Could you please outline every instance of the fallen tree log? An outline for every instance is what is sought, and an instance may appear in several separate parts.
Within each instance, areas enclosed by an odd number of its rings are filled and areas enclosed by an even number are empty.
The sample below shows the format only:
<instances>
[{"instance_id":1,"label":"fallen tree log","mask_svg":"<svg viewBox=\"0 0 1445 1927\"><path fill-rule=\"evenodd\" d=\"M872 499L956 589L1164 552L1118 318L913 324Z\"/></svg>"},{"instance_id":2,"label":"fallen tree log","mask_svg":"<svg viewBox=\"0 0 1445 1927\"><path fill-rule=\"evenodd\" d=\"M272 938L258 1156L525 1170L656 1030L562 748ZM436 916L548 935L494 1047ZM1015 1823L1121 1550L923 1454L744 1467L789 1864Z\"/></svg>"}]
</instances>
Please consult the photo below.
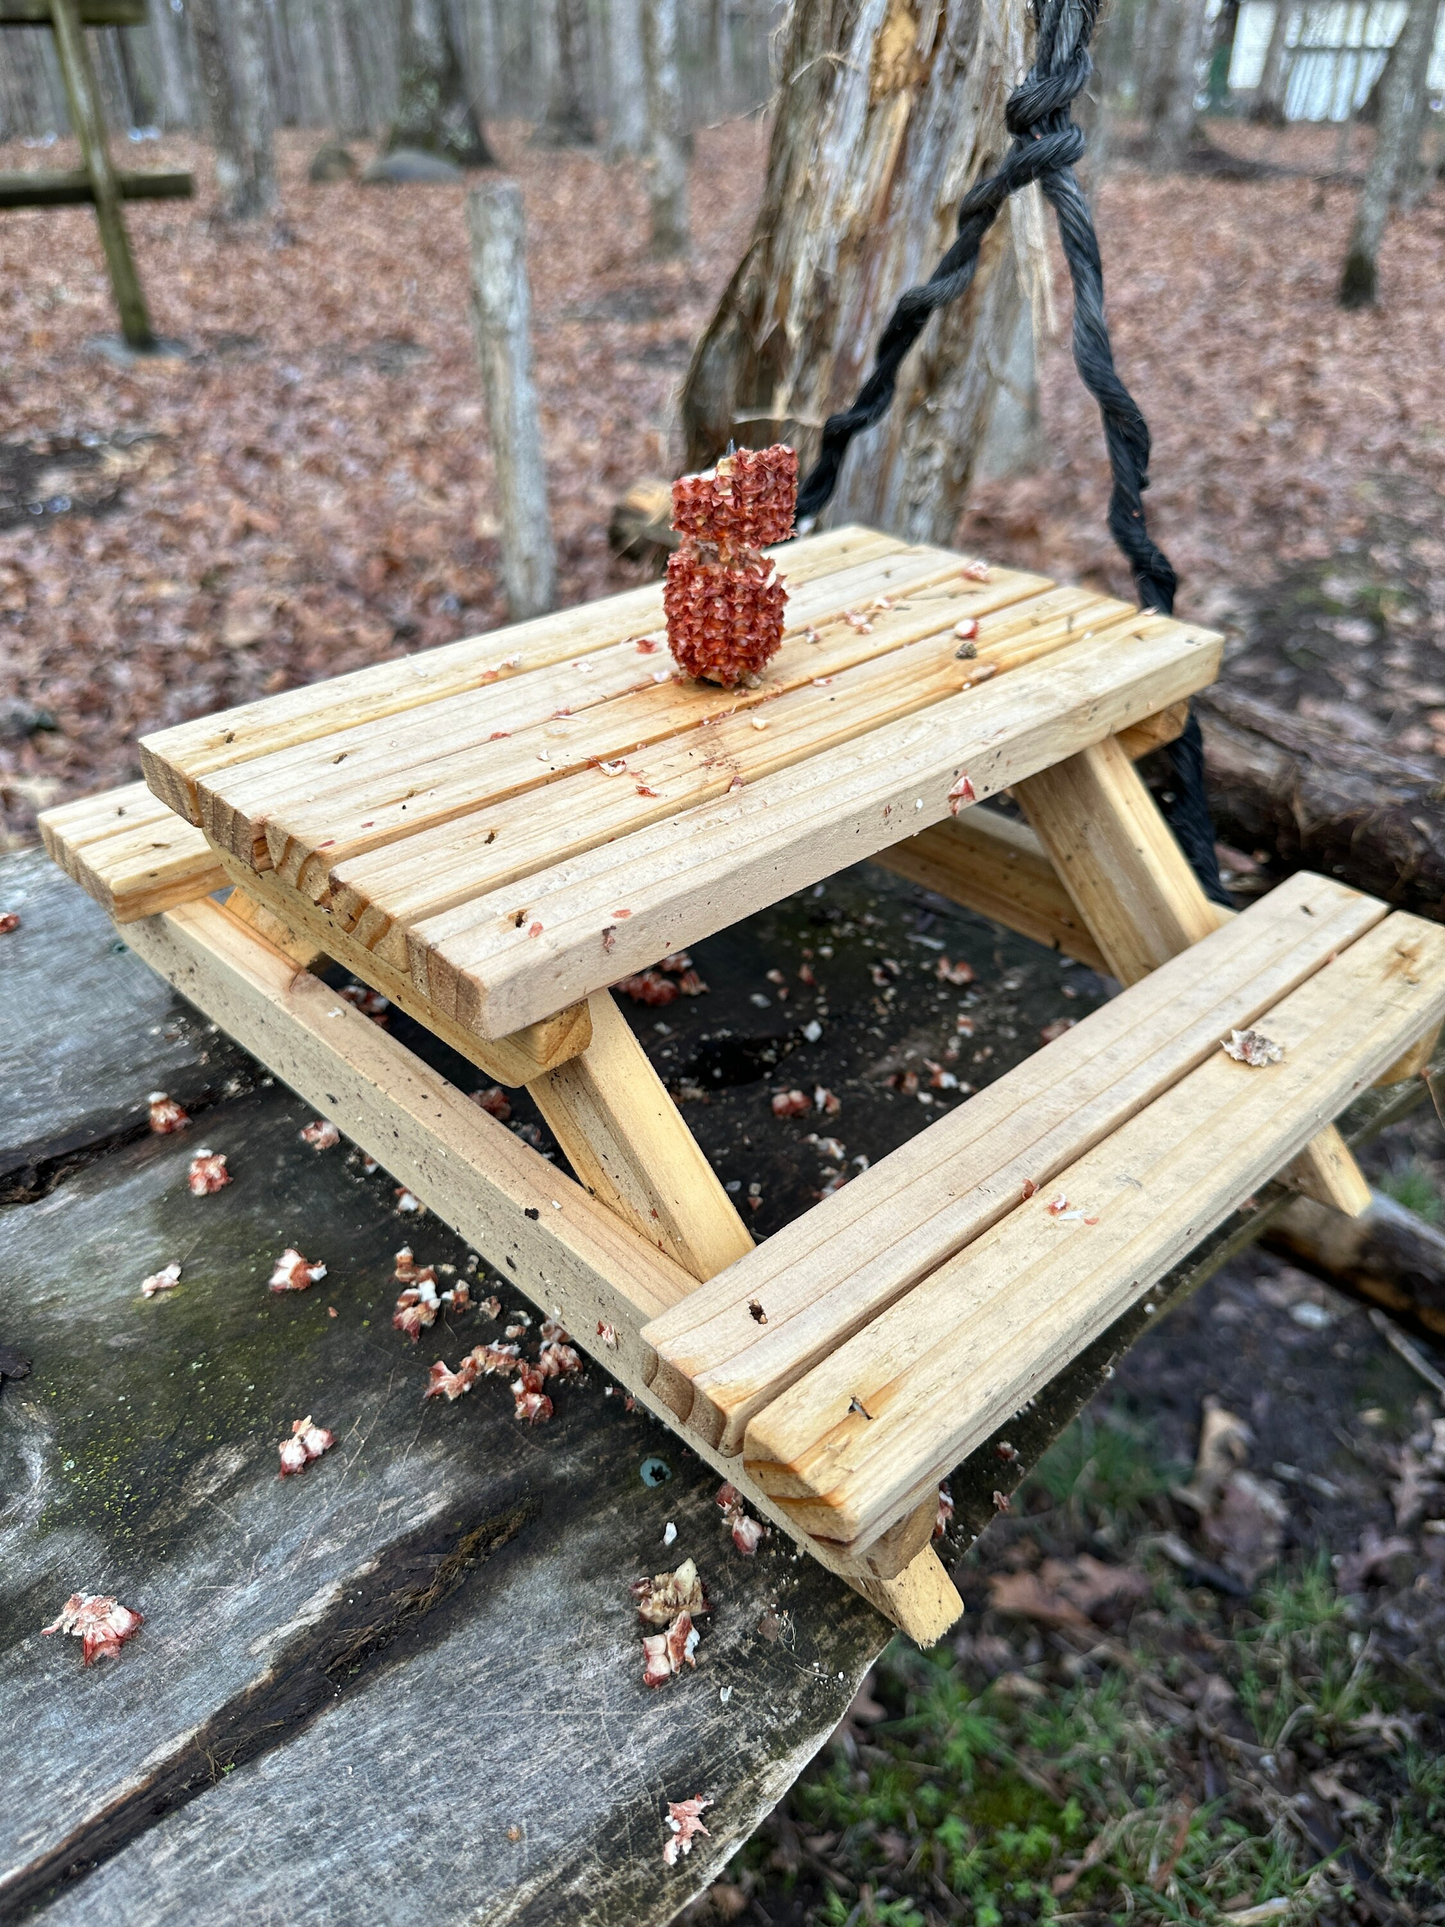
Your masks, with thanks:
<instances>
[{"instance_id":1,"label":"fallen tree log","mask_svg":"<svg viewBox=\"0 0 1445 1927\"><path fill-rule=\"evenodd\" d=\"M1306 1198L1294 1198L1273 1218L1262 1243L1325 1281L1381 1306L1437 1338L1445 1335L1445 1232L1385 1194L1373 1190L1369 1207L1356 1219Z\"/></svg>"},{"instance_id":2,"label":"fallen tree log","mask_svg":"<svg viewBox=\"0 0 1445 1927\"><path fill-rule=\"evenodd\" d=\"M1283 711L1241 691L1215 686L1196 698L1204 736L1209 797L1219 835L1243 850L1267 852L1271 869L1310 868L1336 877L1392 903L1437 920L1445 919L1445 792L1438 769L1374 745L1352 740L1322 724Z\"/></svg>"}]
</instances>

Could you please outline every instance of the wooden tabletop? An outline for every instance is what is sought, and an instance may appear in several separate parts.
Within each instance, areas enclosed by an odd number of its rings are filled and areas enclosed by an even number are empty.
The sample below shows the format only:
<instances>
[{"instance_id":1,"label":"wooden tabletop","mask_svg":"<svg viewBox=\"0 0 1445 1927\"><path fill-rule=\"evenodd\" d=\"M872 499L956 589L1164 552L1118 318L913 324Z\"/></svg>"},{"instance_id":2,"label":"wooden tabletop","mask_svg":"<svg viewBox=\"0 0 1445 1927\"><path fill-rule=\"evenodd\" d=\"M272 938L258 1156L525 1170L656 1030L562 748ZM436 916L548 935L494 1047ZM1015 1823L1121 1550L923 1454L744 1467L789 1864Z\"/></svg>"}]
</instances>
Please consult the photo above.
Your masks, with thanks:
<instances>
[{"instance_id":1,"label":"wooden tabletop","mask_svg":"<svg viewBox=\"0 0 1445 1927\"><path fill-rule=\"evenodd\" d=\"M659 589L651 587L175 727L142 743L146 779L154 793L205 833L234 876L257 871L350 939L347 961L368 952L382 981L407 974L440 1015L487 1039L507 1035L797 889L1188 695L1214 677L1219 639L1099 594L851 527L790 543L775 553L790 590L784 645L754 686L728 690L682 677L666 650Z\"/></svg>"},{"instance_id":2,"label":"wooden tabletop","mask_svg":"<svg viewBox=\"0 0 1445 1927\"><path fill-rule=\"evenodd\" d=\"M859 1599L776 1533L751 1560L735 1553L714 1500L718 1482L681 1442L607 1392L601 1369L558 1389L556 1417L535 1430L516 1421L505 1381L489 1378L453 1406L420 1398L433 1357L450 1362L499 1327L475 1310L411 1343L391 1326L394 1250L465 1268L466 1248L433 1217L398 1216L394 1181L338 1147L318 1154L298 1137L312 1114L180 1001L120 941L104 914L37 851L0 858L0 907L21 913L2 960L26 1013L0 1043L0 1173L4 1338L34 1361L30 1376L0 1389L0 1708L14 1798L0 1802L0 1914L38 1901L46 1922L299 1919L321 1923L660 1923L671 1917L769 1808L837 1721L889 1628ZM695 1674L646 1690L630 1579L674 1565L694 1554L715 1598ZM118 1657L84 1669L77 1640L38 1635L75 1589L115 1594L146 1621ZM665 1803L704 1793L717 1802L691 1860L664 1867ZM337 1446L301 1476L279 1480L277 1442L307 1412L336 1432ZM272 1296L265 1283L278 1252L292 1242L330 1269L313 1290ZM185 1169L201 1144L226 1152L235 1182L212 1197L190 1196ZM186 1100L196 1121L168 1138L144 1131L146 1092L160 1085ZM179 1289L146 1300L139 1281L178 1258ZM654 1457L673 1475L649 1488L639 1469Z\"/></svg>"}]
</instances>

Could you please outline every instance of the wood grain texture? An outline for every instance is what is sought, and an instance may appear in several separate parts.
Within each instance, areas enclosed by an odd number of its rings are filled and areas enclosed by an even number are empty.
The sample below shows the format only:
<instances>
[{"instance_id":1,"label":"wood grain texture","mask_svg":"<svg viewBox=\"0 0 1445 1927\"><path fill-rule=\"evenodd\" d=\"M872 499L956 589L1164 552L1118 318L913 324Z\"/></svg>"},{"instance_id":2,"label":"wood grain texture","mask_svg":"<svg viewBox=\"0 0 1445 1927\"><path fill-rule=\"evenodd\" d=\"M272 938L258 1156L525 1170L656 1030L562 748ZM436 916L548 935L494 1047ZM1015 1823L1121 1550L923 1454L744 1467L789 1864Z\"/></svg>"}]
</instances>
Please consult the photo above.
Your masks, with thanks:
<instances>
[{"instance_id":1,"label":"wood grain texture","mask_svg":"<svg viewBox=\"0 0 1445 1927\"><path fill-rule=\"evenodd\" d=\"M583 1347L599 1350L606 1370L652 1411L667 1415L647 1390L638 1326L692 1290L693 1279L379 1028L207 899L134 926L138 953L289 1085L310 1100L569 1330ZM803 1536L799 1541L922 1645L934 1643L963 1608L930 1548L894 1580L880 1580L856 1559ZM772 1522L798 1538L795 1526L770 1500L699 1443L698 1448Z\"/></svg>"},{"instance_id":2,"label":"wood grain texture","mask_svg":"<svg viewBox=\"0 0 1445 1927\"><path fill-rule=\"evenodd\" d=\"M1060 877L1115 974L1127 986L1211 931L1231 912L1210 902L1119 739L1104 741L1018 787L1017 797L1053 860ZM1354 1216L1368 1199L1368 1185L1337 1133L1319 1147L1308 1147L1292 1165L1291 1178L1300 1188Z\"/></svg>"},{"instance_id":3,"label":"wood grain texture","mask_svg":"<svg viewBox=\"0 0 1445 1927\"><path fill-rule=\"evenodd\" d=\"M753 1248L753 1242L736 1209L609 992L601 991L590 997L591 1039L585 1051L528 1084L528 1089L581 1182L642 1237L675 1260L696 1279L707 1280Z\"/></svg>"},{"instance_id":4,"label":"wood grain texture","mask_svg":"<svg viewBox=\"0 0 1445 1927\"><path fill-rule=\"evenodd\" d=\"M662 621L661 587L655 584L643 588L271 696L164 730L140 740L142 767L147 785L175 811L199 826L197 781L217 770L312 741L334 731L400 715L422 704L453 698L514 673L506 664L519 654L530 670L592 652L658 628ZM897 546L888 537L854 526L803 539L788 547L789 580L798 581L880 555Z\"/></svg>"},{"instance_id":5,"label":"wood grain texture","mask_svg":"<svg viewBox=\"0 0 1445 1927\"><path fill-rule=\"evenodd\" d=\"M1015 795L1117 979L1128 986L1217 927L1219 913L1207 898L1124 749L1116 739L1106 739L1018 784Z\"/></svg>"},{"instance_id":6,"label":"wood grain texture","mask_svg":"<svg viewBox=\"0 0 1445 1927\"><path fill-rule=\"evenodd\" d=\"M299 1917L335 1924L384 1919L401 1927L463 1927L481 1918L551 1922L562 1899L580 1918L658 1927L674 1912L679 1876L662 1865L664 1803L709 1787L717 1801L689 1869L706 1880L759 1821L837 1722L890 1628L779 1532L750 1560L735 1553L714 1501L716 1474L605 1390L605 1373L566 1383L547 1427L518 1426L505 1383L487 1379L455 1407L419 1398L432 1357L456 1358L499 1329L479 1311L431 1328L417 1348L391 1329L392 1255L405 1234L427 1260L465 1266L467 1245L434 1219L399 1224L386 1171L364 1179L341 1148L318 1157L297 1135L314 1110L278 1089L220 1103L205 1124L230 1159L232 1186L198 1202L184 1184L194 1134L140 1140L90 1163L36 1203L0 1214L0 1270L21 1316L7 1331L35 1361L30 1379L5 1386L0 1483L12 1498L0 1522L7 1611L0 1615L0 1696L9 1783L29 1796L0 1801L0 1910L48 1923ZM693 1555L717 1596L694 1672L661 1693L644 1689L630 1579ZM84 1671L77 1641L37 1634L76 1585L115 1592L146 1620L118 1660ZM336 1431L336 1448L299 1479L277 1479L277 1440L307 1411ZM331 1267L320 1289L274 1297L265 1282L281 1242L295 1234ZM76 1010L58 928L52 935L48 1029ZM438 1728L462 1718L467 1771L438 1774ZM138 1281L174 1255L186 1259L179 1290L146 1302ZM754 1629L785 1598L789 1638L769 1644ZM637 1467L661 1448L675 1476L651 1491ZM138 1058L149 1046L140 1009L116 1033Z\"/></svg>"},{"instance_id":7,"label":"wood grain texture","mask_svg":"<svg viewBox=\"0 0 1445 1927\"><path fill-rule=\"evenodd\" d=\"M408 935L413 974L437 1007L482 1034L502 1034L845 866L950 815L949 793L965 774L978 800L1008 787L1213 679L1221 645L1210 633L1150 616L959 695L695 810L687 811L532 878L522 907L543 906L540 915L518 917L518 893L509 888L417 925Z\"/></svg>"},{"instance_id":8,"label":"wood grain texture","mask_svg":"<svg viewBox=\"0 0 1445 1927\"><path fill-rule=\"evenodd\" d=\"M312 744L221 772L199 784L201 823L214 841L320 898L329 871L346 859L454 822L509 796L546 789L568 773L625 756L891 652L927 636L948 632L960 613L984 615L1023 602L1015 627L1068 611L1085 627L1089 612L1129 614L1128 607L1079 590L1049 591L1043 579L998 570L987 586L959 578L960 563L942 550L906 550L801 587L790 598L788 636L756 684L727 689L684 677L652 636L653 653L640 653L637 639L533 671L526 658L508 681L395 722L334 731ZM898 607L850 623L842 613L856 599L865 607L885 593L900 599Z\"/></svg>"},{"instance_id":9,"label":"wood grain texture","mask_svg":"<svg viewBox=\"0 0 1445 1927\"><path fill-rule=\"evenodd\" d=\"M805 760L824 757L866 732L953 696L980 678L1018 670L1069 645L1078 612L1067 607L1076 592L1058 592L1066 611L1046 620L1044 605L1057 606L1053 595L1031 599L1028 616L1005 610L995 619L997 640L979 643L981 661L959 664L950 628L840 672L807 679L761 705L745 704L634 753L575 770L528 794L514 795L456 820L333 866L325 881L326 909L400 967L408 955L408 928L508 883L525 899L532 875L605 842L611 842ZM1106 636L1119 628L1100 617L1094 632ZM1107 604L1132 621L1133 612Z\"/></svg>"},{"instance_id":10,"label":"wood grain texture","mask_svg":"<svg viewBox=\"0 0 1445 1927\"><path fill-rule=\"evenodd\" d=\"M1106 975L1110 969L1036 834L1028 825L986 808L976 808L939 823L876 854L874 862Z\"/></svg>"},{"instance_id":11,"label":"wood grain texture","mask_svg":"<svg viewBox=\"0 0 1445 1927\"><path fill-rule=\"evenodd\" d=\"M741 1451L745 1426L774 1398L1011 1211L1030 1187L1043 1191L1074 1163L1213 1054L1234 1027L1245 1028L1385 917L1385 907L1330 880L1300 875L1088 1017L768 1240L764 1246L648 1325L642 1339L657 1355L652 1387L682 1421L728 1453ZM762 1307L768 1323L758 1324L751 1306Z\"/></svg>"},{"instance_id":12,"label":"wood grain texture","mask_svg":"<svg viewBox=\"0 0 1445 1927\"><path fill-rule=\"evenodd\" d=\"M1332 1124L1308 1144L1278 1176L1291 1189L1352 1217L1358 1217L1370 1206L1372 1190L1338 1130Z\"/></svg>"},{"instance_id":13,"label":"wood grain texture","mask_svg":"<svg viewBox=\"0 0 1445 1927\"><path fill-rule=\"evenodd\" d=\"M200 831L182 820L141 782L53 808L39 816L39 826L47 854L119 923L129 922L224 887L227 877Z\"/></svg>"},{"instance_id":14,"label":"wood grain texture","mask_svg":"<svg viewBox=\"0 0 1445 1927\"><path fill-rule=\"evenodd\" d=\"M1398 913L1378 925L1271 1009L1261 1025L1283 1049L1283 1060L1258 1071L1217 1052L810 1372L751 1421L744 1464L805 1528L858 1549L922 1501L928 1485L1027 1398L1331 1120L1445 1010L1445 930Z\"/></svg>"},{"instance_id":15,"label":"wood grain texture","mask_svg":"<svg viewBox=\"0 0 1445 1927\"><path fill-rule=\"evenodd\" d=\"M353 942L348 935L296 893L284 889L269 875L255 873L225 852L216 852L224 876L250 901L260 905L292 936L286 954L298 953L309 939L319 954L331 956L499 1083L514 1087L527 1083L585 1048L590 1038L590 1013L585 1002L575 1003L509 1037L487 1041L433 1009L406 974L391 967Z\"/></svg>"}]
</instances>

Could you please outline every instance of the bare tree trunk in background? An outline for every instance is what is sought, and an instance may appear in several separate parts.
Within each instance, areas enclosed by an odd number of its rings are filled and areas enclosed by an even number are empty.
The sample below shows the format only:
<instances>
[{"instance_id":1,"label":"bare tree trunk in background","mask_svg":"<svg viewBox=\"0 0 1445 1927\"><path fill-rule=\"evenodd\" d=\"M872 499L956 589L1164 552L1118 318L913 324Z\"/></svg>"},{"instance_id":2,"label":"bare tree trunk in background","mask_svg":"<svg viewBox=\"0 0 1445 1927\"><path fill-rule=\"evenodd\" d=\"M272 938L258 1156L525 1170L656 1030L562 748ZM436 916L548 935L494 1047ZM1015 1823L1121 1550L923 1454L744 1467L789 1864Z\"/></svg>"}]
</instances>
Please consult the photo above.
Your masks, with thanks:
<instances>
[{"instance_id":1,"label":"bare tree trunk in background","mask_svg":"<svg viewBox=\"0 0 1445 1927\"><path fill-rule=\"evenodd\" d=\"M789 439L808 466L825 417L850 403L869 368L884 321L902 290L926 278L954 237L957 204L1007 147L1004 104L1027 65L1024 10L1004 0L946 0L922 28L911 0L823 0L794 9L784 43L765 191L753 238L688 369L682 404L688 466L709 464L731 439L753 446ZM998 376L1016 354L1020 317L1042 291L1045 263L1040 202L1033 190L1012 199L985 239L969 293L939 315L904 364L891 414L854 444L828 517L837 523L860 519L914 541L950 541L995 407Z\"/></svg>"},{"instance_id":2,"label":"bare tree trunk in background","mask_svg":"<svg viewBox=\"0 0 1445 1927\"><path fill-rule=\"evenodd\" d=\"M210 136L215 152L215 173L225 216L230 219L253 218L273 212L277 203L271 102L255 0L239 0L231 11L234 45L227 45L216 0L189 0L191 26L205 98Z\"/></svg>"},{"instance_id":3,"label":"bare tree trunk in background","mask_svg":"<svg viewBox=\"0 0 1445 1927\"><path fill-rule=\"evenodd\" d=\"M1178 171L1186 160L1195 130L1199 63L1203 50L1208 0L1181 0L1172 69L1159 117L1153 128L1153 163L1161 169Z\"/></svg>"},{"instance_id":4,"label":"bare tree trunk in background","mask_svg":"<svg viewBox=\"0 0 1445 1927\"><path fill-rule=\"evenodd\" d=\"M190 78L178 19L167 0L155 0L148 14L148 27L153 37L160 88L159 108L162 126L168 129L192 125L195 118L192 100Z\"/></svg>"},{"instance_id":5,"label":"bare tree trunk in background","mask_svg":"<svg viewBox=\"0 0 1445 1927\"><path fill-rule=\"evenodd\" d=\"M1410 0L1382 96L1375 148L1361 195L1343 267L1339 296L1342 305L1351 308L1372 305L1378 296L1377 257L1395 187L1411 169L1423 122L1420 99L1424 94L1441 0Z\"/></svg>"},{"instance_id":6,"label":"bare tree trunk in background","mask_svg":"<svg viewBox=\"0 0 1445 1927\"><path fill-rule=\"evenodd\" d=\"M643 0L608 0L607 31L611 97L607 152L608 161L640 157L645 151L648 135L646 76L643 53Z\"/></svg>"},{"instance_id":7,"label":"bare tree trunk in background","mask_svg":"<svg viewBox=\"0 0 1445 1927\"><path fill-rule=\"evenodd\" d=\"M434 153L463 168L495 165L467 86L463 63L454 36L448 0L404 0L397 107L385 141L386 149L413 148Z\"/></svg>"},{"instance_id":8,"label":"bare tree trunk in background","mask_svg":"<svg viewBox=\"0 0 1445 1927\"><path fill-rule=\"evenodd\" d=\"M324 0L324 7L328 60L330 111L334 132L340 140L362 136L368 132L362 106L356 51L346 0Z\"/></svg>"},{"instance_id":9,"label":"bare tree trunk in background","mask_svg":"<svg viewBox=\"0 0 1445 1927\"><path fill-rule=\"evenodd\" d=\"M1249 118L1255 122L1276 126L1285 125L1284 103L1288 84L1291 50L1286 36L1295 10L1288 0L1277 0L1276 10L1259 85L1249 108Z\"/></svg>"},{"instance_id":10,"label":"bare tree trunk in background","mask_svg":"<svg viewBox=\"0 0 1445 1927\"><path fill-rule=\"evenodd\" d=\"M586 98L585 80L587 47L586 0L550 0L555 56L545 115L535 137L540 144L560 147L592 145L596 132Z\"/></svg>"},{"instance_id":11,"label":"bare tree trunk in background","mask_svg":"<svg viewBox=\"0 0 1445 1927\"><path fill-rule=\"evenodd\" d=\"M1184 0L1152 0L1145 21L1140 50L1138 92L1139 113L1151 137L1155 136L1167 111L1177 59Z\"/></svg>"},{"instance_id":12,"label":"bare tree trunk in background","mask_svg":"<svg viewBox=\"0 0 1445 1927\"><path fill-rule=\"evenodd\" d=\"M675 258L687 254L690 242L687 159L683 136L681 91L678 64L678 0L643 0L643 42L649 134L645 168L651 220L651 252L656 259Z\"/></svg>"},{"instance_id":13,"label":"bare tree trunk in background","mask_svg":"<svg viewBox=\"0 0 1445 1927\"><path fill-rule=\"evenodd\" d=\"M273 214L280 205L274 153L275 110L266 40L267 22L263 0L232 0L239 123L247 166L245 190L235 211L238 216L260 217Z\"/></svg>"}]
</instances>

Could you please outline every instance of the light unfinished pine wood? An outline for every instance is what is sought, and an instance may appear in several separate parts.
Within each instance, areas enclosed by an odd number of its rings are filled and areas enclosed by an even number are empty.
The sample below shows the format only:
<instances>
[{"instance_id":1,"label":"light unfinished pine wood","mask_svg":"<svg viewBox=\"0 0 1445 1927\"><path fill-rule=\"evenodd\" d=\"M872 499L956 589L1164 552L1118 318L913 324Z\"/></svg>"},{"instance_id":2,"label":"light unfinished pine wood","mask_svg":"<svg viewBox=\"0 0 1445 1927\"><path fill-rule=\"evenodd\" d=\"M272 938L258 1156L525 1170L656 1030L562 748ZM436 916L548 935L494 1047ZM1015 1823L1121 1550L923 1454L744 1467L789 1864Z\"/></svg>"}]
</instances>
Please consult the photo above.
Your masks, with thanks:
<instances>
[{"instance_id":1,"label":"light unfinished pine wood","mask_svg":"<svg viewBox=\"0 0 1445 1927\"><path fill-rule=\"evenodd\" d=\"M1010 673L1069 646L1069 618L1023 623L1018 631L1001 616L1004 634L981 648L981 661L959 663L949 630L843 672L793 689L758 708L732 714L601 767L578 770L533 793L505 798L469 816L335 866L326 881L325 907L363 942L404 968L409 927L506 884L517 883L520 904L527 901L529 875L767 776L806 759L824 757L856 736L972 687L980 676ZM1110 634L1110 625L1099 620L1095 633Z\"/></svg>"},{"instance_id":2,"label":"light unfinished pine wood","mask_svg":"<svg viewBox=\"0 0 1445 1927\"><path fill-rule=\"evenodd\" d=\"M1019 786L1017 796L1115 976L1126 986L1208 934L1231 912L1210 902L1120 741L1110 738ZM1369 1188L1348 1148L1337 1137L1302 1153L1285 1180L1354 1216L1362 1207Z\"/></svg>"},{"instance_id":3,"label":"light unfinished pine wood","mask_svg":"<svg viewBox=\"0 0 1445 1927\"><path fill-rule=\"evenodd\" d=\"M640 656L636 641L543 670L393 723L338 732L297 750L222 772L199 785L202 824L213 841L319 898L329 869L350 857L452 822L513 794L540 790L572 771L620 758L719 718L767 705L779 695L879 658L951 628L959 612L1006 610L1008 619L988 625L1000 637L1071 616L1078 630L1133 611L1078 589L1052 590L1042 579L999 571L987 587L960 577L958 561L942 551L921 551L867 565L852 588L837 575L803 588L793 600L792 631L755 683L730 689L684 677L664 651ZM852 623L841 613L851 600L881 595L887 587L898 605Z\"/></svg>"},{"instance_id":4,"label":"light unfinished pine wood","mask_svg":"<svg viewBox=\"0 0 1445 1927\"><path fill-rule=\"evenodd\" d=\"M391 1037L212 901L203 900L136 923L126 936L137 954L368 1152L572 1333L642 1404L662 1415L645 1386L636 1332L640 1322L689 1292L693 1279ZM919 1644L932 1645L958 1617L963 1605L935 1554L926 1548L896 1579L884 1580L829 1546L812 1541L737 1469L702 1447L701 1453L763 1515L858 1591Z\"/></svg>"},{"instance_id":5,"label":"light unfinished pine wood","mask_svg":"<svg viewBox=\"0 0 1445 1927\"><path fill-rule=\"evenodd\" d=\"M735 1207L609 992L600 990L590 998L591 1038L586 1049L527 1086L581 1182L645 1239L677 1261L696 1279L707 1280L753 1248L753 1242Z\"/></svg>"},{"instance_id":6,"label":"light unfinished pine wood","mask_svg":"<svg viewBox=\"0 0 1445 1927\"><path fill-rule=\"evenodd\" d=\"M151 734L140 741L143 772L149 788L179 814L200 825L196 783L216 770L476 689L481 684L516 673L507 667L508 659L519 654L530 671L662 629L661 587L657 584L288 691ZM791 542L778 552L793 583L900 550L897 539L854 525Z\"/></svg>"},{"instance_id":7,"label":"light unfinished pine wood","mask_svg":"<svg viewBox=\"0 0 1445 1927\"><path fill-rule=\"evenodd\" d=\"M1156 749L1176 740L1182 733L1188 721L1189 703L1174 704L1120 733L1119 743L1131 760L1136 760Z\"/></svg>"},{"instance_id":8,"label":"light unfinished pine wood","mask_svg":"<svg viewBox=\"0 0 1445 1927\"><path fill-rule=\"evenodd\" d=\"M200 832L177 817L140 782L51 809L40 816L39 826L47 853L119 923L127 923L223 887L228 880Z\"/></svg>"},{"instance_id":9,"label":"light unfinished pine wood","mask_svg":"<svg viewBox=\"0 0 1445 1927\"><path fill-rule=\"evenodd\" d=\"M1284 1049L1282 1061L1256 1070L1217 1052L831 1355L751 1420L745 1443L745 1468L806 1529L858 1551L922 1501L933 1483L994 1430L1327 1123L1445 1011L1445 930L1397 912L1274 1006L1258 1026Z\"/></svg>"},{"instance_id":10,"label":"light unfinished pine wood","mask_svg":"<svg viewBox=\"0 0 1445 1927\"><path fill-rule=\"evenodd\" d=\"M1279 1174L1282 1182L1291 1189L1353 1217L1358 1217L1370 1206L1372 1189L1338 1130L1331 1125L1322 1132Z\"/></svg>"},{"instance_id":11,"label":"light unfinished pine wood","mask_svg":"<svg viewBox=\"0 0 1445 1927\"><path fill-rule=\"evenodd\" d=\"M1439 1043L1440 1033L1436 1031L1425 1035L1384 1072L1378 1081L1381 1085L1388 1086L1405 1082L1412 1078L1423 1074L1429 1066Z\"/></svg>"},{"instance_id":12,"label":"light unfinished pine wood","mask_svg":"<svg viewBox=\"0 0 1445 1927\"><path fill-rule=\"evenodd\" d=\"M1015 795L1112 971L1127 986L1218 927L1219 911L1207 898L1124 749L1115 738L1107 738L1016 785Z\"/></svg>"},{"instance_id":13,"label":"light unfinished pine wood","mask_svg":"<svg viewBox=\"0 0 1445 1927\"><path fill-rule=\"evenodd\" d=\"M1026 824L986 808L977 808L935 825L876 854L875 863L1029 938L1108 975L1110 968L1061 882L1036 833Z\"/></svg>"},{"instance_id":14,"label":"light unfinished pine wood","mask_svg":"<svg viewBox=\"0 0 1445 1927\"><path fill-rule=\"evenodd\" d=\"M951 814L949 794L966 777L976 800L995 793L1212 680L1218 667L1220 638L1169 619L1143 616L1125 628L1071 647L773 775L534 876L524 892L510 886L416 925L408 935L412 972L436 1006L481 1034L499 1034L655 960Z\"/></svg>"},{"instance_id":15,"label":"light unfinished pine wood","mask_svg":"<svg viewBox=\"0 0 1445 1927\"><path fill-rule=\"evenodd\" d=\"M313 970L328 954L314 937L298 930L244 889L238 887L231 890L224 906L232 917L248 925L261 937L302 969Z\"/></svg>"},{"instance_id":16,"label":"light unfinished pine wood","mask_svg":"<svg viewBox=\"0 0 1445 1927\"><path fill-rule=\"evenodd\" d=\"M308 941L387 998L498 1083L514 1087L526 1084L585 1049L591 1037L591 1017L586 1001L578 1001L512 1035L486 1041L430 1006L405 973L396 971L357 946L309 904L267 875L259 875L224 852L217 853L225 877L290 931L297 947Z\"/></svg>"},{"instance_id":17,"label":"light unfinished pine wood","mask_svg":"<svg viewBox=\"0 0 1445 1927\"><path fill-rule=\"evenodd\" d=\"M1334 881L1301 874L1086 1018L768 1240L764 1245L644 1328L643 1339L656 1355L652 1387L680 1421L728 1454L739 1452L748 1421L822 1360L1014 1209L1030 1185L1039 1191L1214 1053L1233 1028L1245 1028L1383 919L1386 907Z\"/></svg>"}]
</instances>

